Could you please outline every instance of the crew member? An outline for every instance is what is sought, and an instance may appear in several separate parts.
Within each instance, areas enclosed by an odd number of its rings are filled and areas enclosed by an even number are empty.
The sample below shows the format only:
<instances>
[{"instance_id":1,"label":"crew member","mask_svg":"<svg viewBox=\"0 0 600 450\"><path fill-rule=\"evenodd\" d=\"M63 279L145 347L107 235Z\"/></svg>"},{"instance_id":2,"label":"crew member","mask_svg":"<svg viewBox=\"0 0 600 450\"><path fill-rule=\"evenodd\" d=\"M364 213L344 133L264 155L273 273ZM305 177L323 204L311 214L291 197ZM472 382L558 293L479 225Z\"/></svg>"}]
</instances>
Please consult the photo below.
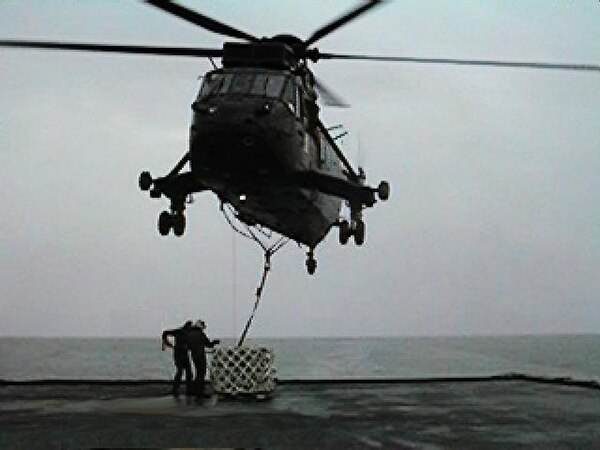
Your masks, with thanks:
<instances>
[{"instance_id":1,"label":"crew member","mask_svg":"<svg viewBox=\"0 0 600 450\"><path fill-rule=\"evenodd\" d=\"M195 373L194 390L197 395L203 395L207 365L205 352L205 348L212 348L221 342L218 340L210 340L206 335L204 331L206 327L205 321L197 320L194 325L188 329L188 343L195 369Z\"/></svg>"},{"instance_id":2,"label":"crew member","mask_svg":"<svg viewBox=\"0 0 600 450\"><path fill-rule=\"evenodd\" d=\"M188 352L189 346L188 332L192 327L192 321L187 321L181 328L166 330L162 332L162 351L167 347L173 348L173 354L176 371L173 383L172 394L176 396L179 395L179 388L183 374L185 373L186 394L192 393L192 375L190 361ZM173 344L169 339L171 336L173 339Z\"/></svg>"}]
</instances>

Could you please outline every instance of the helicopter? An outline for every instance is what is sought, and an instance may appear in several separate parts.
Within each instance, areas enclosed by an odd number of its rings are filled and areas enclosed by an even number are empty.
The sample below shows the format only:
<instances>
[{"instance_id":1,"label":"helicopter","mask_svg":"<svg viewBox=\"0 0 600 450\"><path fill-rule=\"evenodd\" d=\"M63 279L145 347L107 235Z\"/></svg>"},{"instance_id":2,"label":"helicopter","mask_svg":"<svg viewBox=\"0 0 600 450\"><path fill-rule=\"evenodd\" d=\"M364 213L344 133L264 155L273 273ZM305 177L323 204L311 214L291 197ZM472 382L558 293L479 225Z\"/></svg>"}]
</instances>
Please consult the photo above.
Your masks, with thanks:
<instances>
[{"instance_id":1,"label":"helicopter","mask_svg":"<svg viewBox=\"0 0 600 450\"><path fill-rule=\"evenodd\" d=\"M153 198L168 198L170 208L161 212L158 218L158 234L181 236L186 232L186 202L192 194L211 190L224 203L232 206L238 219L249 226L265 227L308 247L306 265L309 275L316 271L315 249L335 226L339 229L339 242L345 245L351 237L359 247L365 242L366 228L363 218L363 210L389 198L390 184L382 180L376 187L368 186L363 168L354 169L337 144L341 135L333 136L334 127L326 127L319 118L319 97L326 106L346 106L344 102L319 82L308 65L322 59L398 61L403 62L463 64L582 70L598 70L597 66L372 56L322 53L313 44L384 2L380 0L366 1L318 29L305 40L288 34L259 38L169 0L144 0L146 4L214 33L238 40L224 43L221 49L205 48L161 47L28 41L0 41L0 46L211 58L221 58L222 65L204 74L201 87L193 104L188 149L167 175L155 177L145 170L139 175L138 186ZM350 207L349 221L340 217L343 201Z\"/></svg>"}]
</instances>

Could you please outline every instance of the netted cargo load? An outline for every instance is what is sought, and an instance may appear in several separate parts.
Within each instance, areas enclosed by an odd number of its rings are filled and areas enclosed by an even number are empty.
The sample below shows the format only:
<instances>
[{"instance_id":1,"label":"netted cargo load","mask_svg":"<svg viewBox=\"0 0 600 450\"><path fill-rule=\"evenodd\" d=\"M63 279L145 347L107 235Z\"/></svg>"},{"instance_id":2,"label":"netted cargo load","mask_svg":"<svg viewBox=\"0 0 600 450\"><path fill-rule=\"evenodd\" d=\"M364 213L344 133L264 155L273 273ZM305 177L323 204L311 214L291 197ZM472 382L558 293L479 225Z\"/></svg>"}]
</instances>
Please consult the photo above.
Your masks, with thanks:
<instances>
[{"instance_id":1,"label":"netted cargo load","mask_svg":"<svg viewBox=\"0 0 600 450\"><path fill-rule=\"evenodd\" d=\"M275 387L275 378L274 355L272 350L262 347L240 346L233 346L229 347L215 347L210 365L210 375L213 389L216 393L233 395L242 394L262 395L271 393Z\"/></svg>"}]
</instances>

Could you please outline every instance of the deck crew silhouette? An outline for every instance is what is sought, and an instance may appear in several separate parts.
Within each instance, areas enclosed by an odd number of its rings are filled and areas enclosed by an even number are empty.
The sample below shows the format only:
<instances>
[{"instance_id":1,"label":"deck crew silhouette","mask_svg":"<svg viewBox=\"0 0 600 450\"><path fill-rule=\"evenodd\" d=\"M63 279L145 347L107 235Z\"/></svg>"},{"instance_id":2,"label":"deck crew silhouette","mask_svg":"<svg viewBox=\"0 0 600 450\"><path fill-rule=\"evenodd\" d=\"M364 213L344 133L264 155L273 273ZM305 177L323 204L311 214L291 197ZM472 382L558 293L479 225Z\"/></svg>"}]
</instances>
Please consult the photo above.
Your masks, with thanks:
<instances>
[{"instance_id":1,"label":"deck crew silhouette","mask_svg":"<svg viewBox=\"0 0 600 450\"><path fill-rule=\"evenodd\" d=\"M162 347L163 351L167 347L173 348L173 356L176 369L171 393L176 396L178 395L182 377L185 373L186 394L192 394L192 373L189 355L189 339L188 332L192 325L192 321L186 321L182 327L163 331L162 336ZM173 343L170 342L169 338L173 338Z\"/></svg>"},{"instance_id":2,"label":"deck crew silhouette","mask_svg":"<svg viewBox=\"0 0 600 450\"><path fill-rule=\"evenodd\" d=\"M205 333L206 326L205 322L201 320L197 320L194 325L187 329L188 344L195 370L194 391L197 395L203 395L205 387L205 380L207 365L205 350L205 348L211 348L220 343L220 340L210 340Z\"/></svg>"}]
</instances>

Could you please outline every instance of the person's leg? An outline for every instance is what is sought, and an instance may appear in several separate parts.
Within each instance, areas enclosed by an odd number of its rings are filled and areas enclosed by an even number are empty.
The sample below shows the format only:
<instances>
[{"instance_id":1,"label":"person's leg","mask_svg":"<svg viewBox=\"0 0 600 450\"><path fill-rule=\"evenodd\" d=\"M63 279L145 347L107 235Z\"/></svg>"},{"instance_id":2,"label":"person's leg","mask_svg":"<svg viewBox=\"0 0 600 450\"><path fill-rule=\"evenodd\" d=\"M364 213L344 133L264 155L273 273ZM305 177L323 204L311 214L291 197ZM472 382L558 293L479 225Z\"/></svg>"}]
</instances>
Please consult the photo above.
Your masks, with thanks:
<instances>
[{"instance_id":1,"label":"person's leg","mask_svg":"<svg viewBox=\"0 0 600 450\"><path fill-rule=\"evenodd\" d=\"M203 351L202 353L197 353L191 356L194 360L194 365L196 368L196 379L194 383L196 390L196 395L203 395L206 383L205 381L206 377L206 356Z\"/></svg>"},{"instance_id":2,"label":"person's leg","mask_svg":"<svg viewBox=\"0 0 600 450\"><path fill-rule=\"evenodd\" d=\"M186 394L188 395L192 393L192 382L193 380L191 367L190 363L189 358L186 358L186 363L183 369L185 372Z\"/></svg>"},{"instance_id":3,"label":"person's leg","mask_svg":"<svg viewBox=\"0 0 600 450\"><path fill-rule=\"evenodd\" d=\"M195 386L197 395L203 395L205 388L205 380L207 367L205 353L198 353L193 355L194 363L196 371Z\"/></svg>"},{"instance_id":4,"label":"person's leg","mask_svg":"<svg viewBox=\"0 0 600 450\"><path fill-rule=\"evenodd\" d=\"M183 371L181 366L177 365L176 367L176 371L173 383L172 393L176 395L179 391L179 388L182 377Z\"/></svg>"},{"instance_id":5,"label":"person's leg","mask_svg":"<svg viewBox=\"0 0 600 450\"><path fill-rule=\"evenodd\" d=\"M199 380L199 369L197 353L192 353L192 360L194 368L195 375L193 385L194 393L197 394L200 392L200 387L201 387L198 382Z\"/></svg>"},{"instance_id":6,"label":"person's leg","mask_svg":"<svg viewBox=\"0 0 600 450\"><path fill-rule=\"evenodd\" d=\"M174 359L177 369L176 378L174 382L177 391L178 391L182 377L185 372L186 392L189 393L190 362L187 350L176 350L174 355Z\"/></svg>"},{"instance_id":7,"label":"person's leg","mask_svg":"<svg viewBox=\"0 0 600 450\"><path fill-rule=\"evenodd\" d=\"M205 357L202 357L200 361L199 362L198 370L198 374L200 394L203 395L205 394L205 382L207 366Z\"/></svg>"}]
</instances>

